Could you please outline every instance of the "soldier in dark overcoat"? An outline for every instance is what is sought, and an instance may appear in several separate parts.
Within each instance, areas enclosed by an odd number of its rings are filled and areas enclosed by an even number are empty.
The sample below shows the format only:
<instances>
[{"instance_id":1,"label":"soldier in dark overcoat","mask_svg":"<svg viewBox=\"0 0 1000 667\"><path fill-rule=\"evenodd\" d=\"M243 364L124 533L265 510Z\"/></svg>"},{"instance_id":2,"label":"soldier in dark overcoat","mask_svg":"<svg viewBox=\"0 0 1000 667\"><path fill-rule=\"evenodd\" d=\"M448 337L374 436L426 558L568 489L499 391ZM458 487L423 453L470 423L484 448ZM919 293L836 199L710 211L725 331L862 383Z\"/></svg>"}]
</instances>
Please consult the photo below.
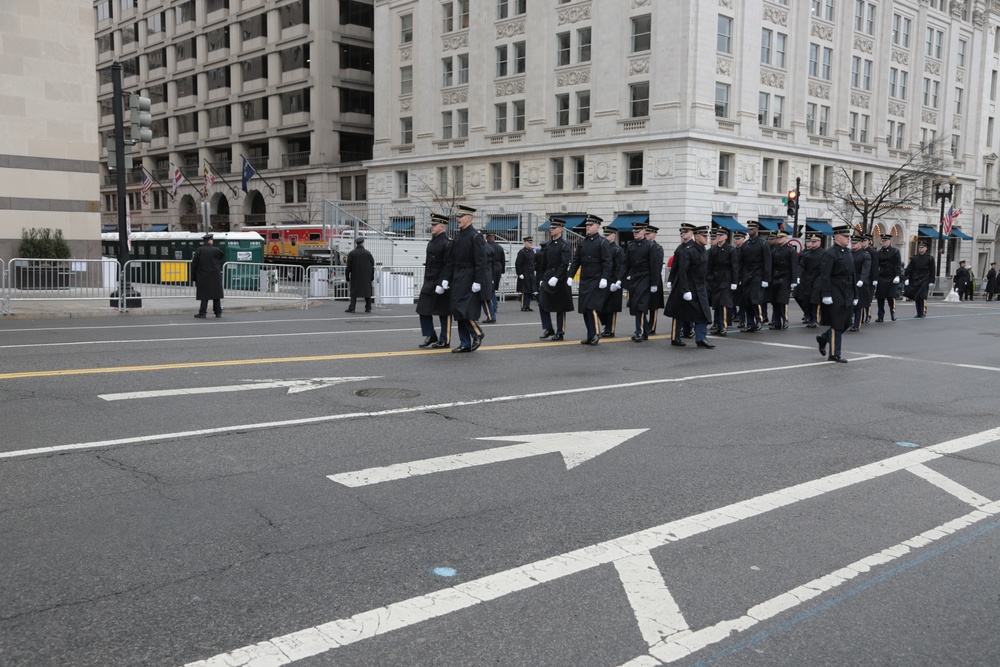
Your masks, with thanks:
<instances>
[{"instance_id":1,"label":"soldier in dark overcoat","mask_svg":"<svg viewBox=\"0 0 1000 667\"><path fill-rule=\"evenodd\" d=\"M635 317L635 332L631 339L637 343L648 339L649 332L646 328L647 319L646 314L650 307L652 292L655 288L653 266L654 261L651 244L645 239L645 223L635 222L632 227L633 239L626 249L626 286L628 290L627 304L631 315Z\"/></svg>"},{"instance_id":2,"label":"soldier in dark overcoat","mask_svg":"<svg viewBox=\"0 0 1000 667\"><path fill-rule=\"evenodd\" d=\"M646 316L647 320L645 327L649 335L654 335L656 331L659 312L665 306L665 293L663 287L663 272L665 253L663 246L656 241L659 228L647 223L644 235L647 242L651 244L652 264L651 268L652 276L652 284L656 289L651 289L649 309Z\"/></svg>"},{"instance_id":3,"label":"soldier in dark overcoat","mask_svg":"<svg viewBox=\"0 0 1000 667\"><path fill-rule=\"evenodd\" d=\"M811 233L806 236L806 249L798 256L799 272L798 284L795 291L796 299L803 311L806 328L817 328L822 298L819 279L821 260L825 250L821 247L822 237L819 233Z\"/></svg>"},{"instance_id":4,"label":"soldier in dark overcoat","mask_svg":"<svg viewBox=\"0 0 1000 667\"><path fill-rule=\"evenodd\" d=\"M740 264L740 277L745 312L746 330L749 334L760 330L762 314L761 307L765 298L765 291L769 285L772 270L770 246L759 236L760 224L753 219L747 223L748 237L741 247Z\"/></svg>"},{"instance_id":5,"label":"soldier in dark overcoat","mask_svg":"<svg viewBox=\"0 0 1000 667\"><path fill-rule=\"evenodd\" d=\"M966 260L960 260L958 270L957 268L953 277L953 286L959 297L960 302L965 300L971 279L970 273L966 265Z\"/></svg>"},{"instance_id":6,"label":"soldier in dark overcoat","mask_svg":"<svg viewBox=\"0 0 1000 667\"><path fill-rule=\"evenodd\" d=\"M712 244L708 252L708 280L709 300L714 312L713 324L708 333L724 337L727 333L727 326L730 316L729 311L733 306L733 296L736 290L739 270L738 254L733 246L728 242L729 234L728 230L720 227L712 231Z\"/></svg>"},{"instance_id":7,"label":"soldier in dark overcoat","mask_svg":"<svg viewBox=\"0 0 1000 667\"><path fill-rule=\"evenodd\" d=\"M483 234L485 242L488 278L487 283L483 285L483 316L484 323L492 323L496 321L495 300L495 291L493 287L495 273L497 262L497 252L502 253L502 249L495 243L490 243L489 239L492 234Z\"/></svg>"},{"instance_id":8,"label":"soldier in dark overcoat","mask_svg":"<svg viewBox=\"0 0 1000 667\"><path fill-rule=\"evenodd\" d=\"M742 331L745 327L745 313L743 291L741 279L742 245L746 242L747 235L746 231L738 230L733 232L733 246L736 254L737 262L740 267L735 276L735 280L737 287L733 294L733 307L727 321L727 328L731 328L735 324Z\"/></svg>"},{"instance_id":9,"label":"soldier in dark overcoat","mask_svg":"<svg viewBox=\"0 0 1000 667\"><path fill-rule=\"evenodd\" d=\"M564 339L567 316L568 312L573 310L572 288L567 282L567 272L571 259L571 251L568 243L563 236L565 221L554 217L550 222L550 239L539 251L536 264L536 272L539 282L539 309L543 332L540 338L560 341Z\"/></svg>"},{"instance_id":10,"label":"soldier in dark overcoat","mask_svg":"<svg viewBox=\"0 0 1000 667\"><path fill-rule=\"evenodd\" d=\"M865 314L870 306L869 297L869 278L871 271L871 255L862 247L863 235L857 234L851 237L851 250L855 267L857 303L852 312L852 323L849 330L853 332L859 331L862 325Z\"/></svg>"},{"instance_id":11,"label":"soldier in dark overcoat","mask_svg":"<svg viewBox=\"0 0 1000 667\"><path fill-rule=\"evenodd\" d=\"M775 235L775 242L771 249L772 253L772 271L770 285L770 294L772 310L770 329L783 330L788 328L788 305L791 299L792 290L799 278L798 254L795 246L789 243L789 233L780 229Z\"/></svg>"},{"instance_id":12,"label":"soldier in dark overcoat","mask_svg":"<svg viewBox=\"0 0 1000 667\"><path fill-rule=\"evenodd\" d=\"M857 302L855 264L854 258L849 247L851 229L845 224L834 228L833 245L823 252L820 268L819 283L822 299L821 314L822 318L821 323L829 327L826 332L816 337L821 355L827 355L827 347L829 346L828 360L840 363L848 363L842 356L842 338L852 319L852 311Z\"/></svg>"},{"instance_id":13,"label":"soldier in dark overcoat","mask_svg":"<svg viewBox=\"0 0 1000 667\"><path fill-rule=\"evenodd\" d=\"M876 252L878 277L875 295L877 300L877 317L876 322L884 322L886 300L888 303L890 316L892 321L896 321L895 310L895 298L902 271L901 256L899 250L891 245L892 236L881 236L881 248Z\"/></svg>"},{"instance_id":14,"label":"soldier in dark overcoat","mask_svg":"<svg viewBox=\"0 0 1000 667\"><path fill-rule=\"evenodd\" d=\"M537 282L535 278L535 251L533 247L533 240L531 236L522 238L524 244L515 257L515 270L518 276L516 286L517 291L521 296L521 312L527 312L533 311L530 306L533 294L537 291Z\"/></svg>"},{"instance_id":15,"label":"soldier in dark overcoat","mask_svg":"<svg viewBox=\"0 0 1000 667\"><path fill-rule=\"evenodd\" d=\"M493 257L492 266L492 303L493 319L495 323L499 304L500 288L503 276L506 271L506 254L504 249L501 245L497 243L495 234L489 233L486 237L487 243L491 248Z\"/></svg>"},{"instance_id":16,"label":"soldier in dark overcoat","mask_svg":"<svg viewBox=\"0 0 1000 667\"><path fill-rule=\"evenodd\" d=\"M869 323L871 319L872 304L874 300L879 279L878 276L879 271L877 251L872 245L873 236L870 234L865 234L862 243L862 248L871 256L870 269L868 280L868 290L867 301L868 305L864 317L864 323Z\"/></svg>"},{"instance_id":17,"label":"soldier in dark overcoat","mask_svg":"<svg viewBox=\"0 0 1000 667\"><path fill-rule=\"evenodd\" d=\"M451 322L450 295L440 284L450 253L450 240L446 233L449 220L447 216L436 214L431 214L431 238L427 243L424 267L424 279L419 293L416 307L424 340L418 347L425 348L429 347L440 348L450 347L450 332ZM440 334L435 330L434 321L435 316L439 318Z\"/></svg>"},{"instance_id":18,"label":"soldier in dark overcoat","mask_svg":"<svg viewBox=\"0 0 1000 667\"><path fill-rule=\"evenodd\" d=\"M911 257L904 271L904 293L906 297L915 301L917 318L926 318L926 300L929 292L933 289L936 272L936 262L928 253L928 245L926 241L921 241L918 245L917 254Z\"/></svg>"},{"instance_id":19,"label":"soldier in dark overcoat","mask_svg":"<svg viewBox=\"0 0 1000 667\"><path fill-rule=\"evenodd\" d=\"M570 284L576 272L580 270L578 296L578 312L583 315L586 329L586 337L580 344L596 346L599 342L599 314L603 308L608 294L609 281L611 277L612 265L610 250L607 243L599 234L603 219L593 215L588 215L585 221L585 236L578 246L568 270Z\"/></svg>"},{"instance_id":20,"label":"soldier in dark overcoat","mask_svg":"<svg viewBox=\"0 0 1000 667\"><path fill-rule=\"evenodd\" d=\"M672 267L673 279L670 294L666 301L664 314L673 318L671 345L684 347L686 344L680 337L681 322L692 322L697 347L709 349L716 347L707 341L708 323L712 318L708 292L708 255L707 244L710 227L706 226L694 228L693 233L682 226L683 242L674 253Z\"/></svg>"},{"instance_id":21,"label":"soldier in dark overcoat","mask_svg":"<svg viewBox=\"0 0 1000 667\"><path fill-rule=\"evenodd\" d=\"M987 272L985 293L987 301L992 301L995 293L997 292L997 273L996 262L991 262L989 271Z\"/></svg>"},{"instance_id":22,"label":"soldier in dark overcoat","mask_svg":"<svg viewBox=\"0 0 1000 667\"><path fill-rule=\"evenodd\" d=\"M601 337L612 338L616 336L617 315L622 311L623 301L622 297L626 266L626 259L625 252L617 242L617 230L611 225L603 228L604 237L608 245L612 263L612 269L609 281L608 294L605 300L604 307L599 313L602 328Z\"/></svg>"},{"instance_id":23,"label":"soldier in dark overcoat","mask_svg":"<svg viewBox=\"0 0 1000 667\"><path fill-rule=\"evenodd\" d=\"M203 237L204 244L192 255L191 266L191 273L196 286L196 299L200 301L200 308L195 317L202 319L206 318L208 301L212 300L214 313L218 319L222 316L221 300L224 296L223 292L222 271L224 256L223 252L214 245L214 235L210 233Z\"/></svg>"},{"instance_id":24,"label":"soldier in dark overcoat","mask_svg":"<svg viewBox=\"0 0 1000 667\"><path fill-rule=\"evenodd\" d=\"M348 254L345 263L345 278L349 285L349 305L345 312L355 313L357 299L363 298L365 302L365 312L371 312L372 307L373 287L375 264L374 258L364 246L365 237L356 237L355 242L355 249Z\"/></svg>"},{"instance_id":25,"label":"soldier in dark overcoat","mask_svg":"<svg viewBox=\"0 0 1000 667\"><path fill-rule=\"evenodd\" d=\"M452 317L456 320L460 341L459 346L452 349L452 353L468 353L477 350L485 336L478 322L484 299L488 293L483 290L492 278L487 268L485 239L473 225L473 215L476 209L460 204L457 209L458 232L452 242L450 258L442 275L441 287L445 290L450 290Z\"/></svg>"}]
</instances>

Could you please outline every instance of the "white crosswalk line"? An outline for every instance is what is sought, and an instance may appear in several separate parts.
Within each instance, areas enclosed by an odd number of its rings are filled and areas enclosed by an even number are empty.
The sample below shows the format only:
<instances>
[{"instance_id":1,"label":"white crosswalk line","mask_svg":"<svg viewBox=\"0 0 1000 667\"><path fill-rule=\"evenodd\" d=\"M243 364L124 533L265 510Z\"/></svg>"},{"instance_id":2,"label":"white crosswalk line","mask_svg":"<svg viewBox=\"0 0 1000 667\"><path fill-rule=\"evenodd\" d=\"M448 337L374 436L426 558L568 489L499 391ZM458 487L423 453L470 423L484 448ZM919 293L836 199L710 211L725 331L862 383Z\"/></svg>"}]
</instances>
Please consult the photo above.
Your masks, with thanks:
<instances>
[{"instance_id":1,"label":"white crosswalk line","mask_svg":"<svg viewBox=\"0 0 1000 667\"><path fill-rule=\"evenodd\" d=\"M689 628L679 607L670 593L657 566L650 553L641 554L617 560L614 562L625 591L637 619L642 636L651 647Z\"/></svg>"}]
</instances>

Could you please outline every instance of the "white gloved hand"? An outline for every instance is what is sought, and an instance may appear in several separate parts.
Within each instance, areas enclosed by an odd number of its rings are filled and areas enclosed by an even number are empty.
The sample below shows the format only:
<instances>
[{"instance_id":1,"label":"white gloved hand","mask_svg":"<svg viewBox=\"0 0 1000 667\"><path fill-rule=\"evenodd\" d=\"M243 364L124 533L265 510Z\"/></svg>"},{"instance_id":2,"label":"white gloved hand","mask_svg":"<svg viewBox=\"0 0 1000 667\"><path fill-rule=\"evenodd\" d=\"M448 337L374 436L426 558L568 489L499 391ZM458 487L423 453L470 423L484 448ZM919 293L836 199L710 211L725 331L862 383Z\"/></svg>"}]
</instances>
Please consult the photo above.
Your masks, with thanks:
<instances>
[{"instance_id":1,"label":"white gloved hand","mask_svg":"<svg viewBox=\"0 0 1000 667\"><path fill-rule=\"evenodd\" d=\"M685 292L682 296L685 301L692 301L693 297L692 293L690 292Z\"/></svg>"},{"instance_id":2,"label":"white gloved hand","mask_svg":"<svg viewBox=\"0 0 1000 667\"><path fill-rule=\"evenodd\" d=\"M450 284L448 280L443 280L441 284L441 285L445 290L449 290Z\"/></svg>"},{"instance_id":3,"label":"white gloved hand","mask_svg":"<svg viewBox=\"0 0 1000 667\"><path fill-rule=\"evenodd\" d=\"M439 295L441 295L445 293L445 289L440 285L439 285L435 287L435 293Z\"/></svg>"},{"instance_id":4,"label":"white gloved hand","mask_svg":"<svg viewBox=\"0 0 1000 667\"><path fill-rule=\"evenodd\" d=\"M801 280L802 279L798 278L796 280L796 285L800 284Z\"/></svg>"},{"instance_id":5,"label":"white gloved hand","mask_svg":"<svg viewBox=\"0 0 1000 667\"><path fill-rule=\"evenodd\" d=\"M877 287L878 283L877 279L876 281L873 281L873 287Z\"/></svg>"},{"instance_id":6,"label":"white gloved hand","mask_svg":"<svg viewBox=\"0 0 1000 667\"><path fill-rule=\"evenodd\" d=\"M602 278L599 283L599 289L603 289L607 288L608 284L608 283L607 279Z\"/></svg>"},{"instance_id":7,"label":"white gloved hand","mask_svg":"<svg viewBox=\"0 0 1000 667\"><path fill-rule=\"evenodd\" d=\"M855 307L858 303L858 299L854 299L853 301L853 305L855 305Z\"/></svg>"},{"instance_id":8,"label":"white gloved hand","mask_svg":"<svg viewBox=\"0 0 1000 667\"><path fill-rule=\"evenodd\" d=\"M894 277L893 282L894 284L898 284L900 280L899 276L895 276L897 277Z\"/></svg>"},{"instance_id":9,"label":"white gloved hand","mask_svg":"<svg viewBox=\"0 0 1000 667\"><path fill-rule=\"evenodd\" d=\"M524 275L519 275L518 278L523 280L524 279Z\"/></svg>"},{"instance_id":10,"label":"white gloved hand","mask_svg":"<svg viewBox=\"0 0 1000 667\"><path fill-rule=\"evenodd\" d=\"M547 282L547 284L551 287L555 287L558 281L556 277L551 277Z\"/></svg>"},{"instance_id":11,"label":"white gloved hand","mask_svg":"<svg viewBox=\"0 0 1000 667\"><path fill-rule=\"evenodd\" d=\"M735 290L737 289L737 284L731 284L730 287L730 289L734 291Z\"/></svg>"},{"instance_id":12,"label":"white gloved hand","mask_svg":"<svg viewBox=\"0 0 1000 667\"><path fill-rule=\"evenodd\" d=\"M472 284L472 291L473 293L477 293L481 291L481 287L480 283L476 282L475 282L473 283Z\"/></svg>"},{"instance_id":13,"label":"white gloved hand","mask_svg":"<svg viewBox=\"0 0 1000 667\"><path fill-rule=\"evenodd\" d=\"M763 288L767 288L769 285L770 284L766 281L762 281L761 283L761 287Z\"/></svg>"},{"instance_id":14,"label":"white gloved hand","mask_svg":"<svg viewBox=\"0 0 1000 667\"><path fill-rule=\"evenodd\" d=\"M620 281L614 283L612 283L609 288L610 292L615 292L621 288L620 285Z\"/></svg>"},{"instance_id":15,"label":"white gloved hand","mask_svg":"<svg viewBox=\"0 0 1000 667\"><path fill-rule=\"evenodd\" d=\"M566 280L566 282L567 286L572 287L573 283L573 279L572 277L568 277Z\"/></svg>"},{"instance_id":16,"label":"white gloved hand","mask_svg":"<svg viewBox=\"0 0 1000 667\"><path fill-rule=\"evenodd\" d=\"M862 280L858 280L856 284L857 287L862 287L864 283L863 282Z\"/></svg>"},{"instance_id":17,"label":"white gloved hand","mask_svg":"<svg viewBox=\"0 0 1000 667\"><path fill-rule=\"evenodd\" d=\"M928 289L931 290L934 288L934 283L930 283L928 286Z\"/></svg>"},{"instance_id":18,"label":"white gloved hand","mask_svg":"<svg viewBox=\"0 0 1000 667\"><path fill-rule=\"evenodd\" d=\"M832 296L826 296L828 297L823 297L822 302L825 305L832 305L833 301Z\"/></svg>"},{"instance_id":19,"label":"white gloved hand","mask_svg":"<svg viewBox=\"0 0 1000 667\"><path fill-rule=\"evenodd\" d=\"M655 285L650 288L652 294L653 293L657 293L658 291L658 286Z\"/></svg>"},{"instance_id":20,"label":"white gloved hand","mask_svg":"<svg viewBox=\"0 0 1000 667\"><path fill-rule=\"evenodd\" d=\"M907 286L908 286L910 281L907 279L906 281L905 279L904 285Z\"/></svg>"}]
</instances>

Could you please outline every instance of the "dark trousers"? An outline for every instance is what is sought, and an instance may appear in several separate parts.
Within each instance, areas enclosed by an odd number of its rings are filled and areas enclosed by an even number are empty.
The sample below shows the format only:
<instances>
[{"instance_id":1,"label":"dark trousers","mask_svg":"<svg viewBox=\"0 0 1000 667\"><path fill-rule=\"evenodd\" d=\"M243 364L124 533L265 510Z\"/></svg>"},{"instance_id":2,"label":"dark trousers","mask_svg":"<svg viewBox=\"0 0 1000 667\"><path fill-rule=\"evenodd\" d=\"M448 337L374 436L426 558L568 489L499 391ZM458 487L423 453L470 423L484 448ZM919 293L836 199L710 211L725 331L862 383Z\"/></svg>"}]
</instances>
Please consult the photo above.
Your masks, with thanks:
<instances>
[{"instance_id":1,"label":"dark trousers","mask_svg":"<svg viewBox=\"0 0 1000 667\"><path fill-rule=\"evenodd\" d=\"M714 309L714 315L713 324L716 330L725 332L727 328L727 314L728 308L724 306L721 306Z\"/></svg>"},{"instance_id":2,"label":"dark trousers","mask_svg":"<svg viewBox=\"0 0 1000 667\"><path fill-rule=\"evenodd\" d=\"M532 298L531 293L521 293L521 306L522 310L530 309Z\"/></svg>"},{"instance_id":3,"label":"dark trousers","mask_svg":"<svg viewBox=\"0 0 1000 667\"><path fill-rule=\"evenodd\" d=\"M222 315L221 299L214 299L212 300L214 315ZM200 302L199 315L207 315L207 309L208 299L202 299Z\"/></svg>"},{"instance_id":4,"label":"dark trousers","mask_svg":"<svg viewBox=\"0 0 1000 667\"><path fill-rule=\"evenodd\" d=\"M589 341L598 337L598 328L600 324L599 316L596 310L588 310L582 314L586 329L586 337Z\"/></svg>"},{"instance_id":5,"label":"dark trousers","mask_svg":"<svg viewBox=\"0 0 1000 667\"><path fill-rule=\"evenodd\" d=\"M653 309L645 312L644 335L650 335L655 333L658 320L659 309Z\"/></svg>"},{"instance_id":6,"label":"dark trousers","mask_svg":"<svg viewBox=\"0 0 1000 667\"><path fill-rule=\"evenodd\" d=\"M364 297L365 305L365 312L370 312L372 308L372 303L373 299L370 297ZM350 300L348 309L351 311L355 310L358 297L351 297Z\"/></svg>"},{"instance_id":7,"label":"dark trousers","mask_svg":"<svg viewBox=\"0 0 1000 667\"><path fill-rule=\"evenodd\" d=\"M916 298L915 301L917 316L920 316L926 313L926 299L922 298Z\"/></svg>"},{"instance_id":8,"label":"dark trousers","mask_svg":"<svg viewBox=\"0 0 1000 667\"><path fill-rule=\"evenodd\" d=\"M772 315L771 322L777 329L787 325L787 315L788 303L772 303Z\"/></svg>"},{"instance_id":9,"label":"dark trousers","mask_svg":"<svg viewBox=\"0 0 1000 667\"><path fill-rule=\"evenodd\" d=\"M761 310L761 306L757 304L746 303L744 308L745 312L745 320L746 328L760 328L762 319Z\"/></svg>"},{"instance_id":10,"label":"dark trousers","mask_svg":"<svg viewBox=\"0 0 1000 667\"><path fill-rule=\"evenodd\" d=\"M461 347L471 347L473 337L481 337L482 331L479 327L478 323L474 320L457 320L457 326Z\"/></svg>"},{"instance_id":11,"label":"dark trousers","mask_svg":"<svg viewBox=\"0 0 1000 667\"><path fill-rule=\"evenodd\" d=\"M865 309L858 306L855 306L852 313L853 317L853 328L860 329L865 315Z\"/></svg>"},{"instance_id":12,"label":"dark trousers","mask_svg":"<svg viewBox=\"0 0 1000 667\"><path fill-rule=\"evenodd\" d=\"M895 300L892 296L887 298L877 298L877 318L880 320L884 319L886 301L888 301L890 315L894 315L895 305Z\"/></svg>"},{"instance_id":13,"label":"dark trousers","mask_svg":"<svg viewBox=\"0 0 1000 667\"><path fill-rule=\"evenodd\" d=\"M482 311L485 316L487 320L494 320L496 317L496 307L493 299L482 302Z\"/></svg>"},{"instance_id":14,"label":"dark trousers","mask_svg":"<svg viewBox=\"0 0 1000 667\"><path fill-rule=\"evenodd\" d=\"M419 315L422 335L426 337L437 337L439 340L447 343L450 339L450 332L451 316L438 316L440 327L440 335L435 331L433 316L427 315Z\"/></svg>"},{"instance_id":15,"label":"dark trousers","mask_svg":"<svg viewBox=\"0 0 1000 667\"><path fill-rule=\"evenodd\" d=\"M540 319L544 330L549 331L553 331L557 334L561 335L565 333L565 328L567 316L566 312L559 312L555 313L555 326L553 326L553 314L548 311L540 310Z\"/></svg>"},{"instance_id":16,"label":"dark trousers","mask_svg":"<svg viewBox=\"0 0 1000 667\"><path fill-rule=\"evenodd\" d=\"M618 312L612 312L610 313L600 313L599 318L604 334L615 334L616 330L617 318Z\"/></svg>"},{"instance_id":17,"label":"dark trousers","mask_svg":"<svg viewBox=\"0 0 1000 667\"><path fill-rule=\"evenodd\" d=\"M842 347L843 331L836 331L831 327L820 336L829 344L828 354L834 356L841 356Z\"/></svg>"},{"instance_id":18,"label":"dark trousers","mask_svg":"<svg viewBox=\"0 0 1000 667\"><path fill-rule=\"evenodd\" d=\"M649 327L648 311L643 311L636 315L635 316L635 334L641 336L646 336L650 335L651 330Z\"/></svg>"}]
</instances>

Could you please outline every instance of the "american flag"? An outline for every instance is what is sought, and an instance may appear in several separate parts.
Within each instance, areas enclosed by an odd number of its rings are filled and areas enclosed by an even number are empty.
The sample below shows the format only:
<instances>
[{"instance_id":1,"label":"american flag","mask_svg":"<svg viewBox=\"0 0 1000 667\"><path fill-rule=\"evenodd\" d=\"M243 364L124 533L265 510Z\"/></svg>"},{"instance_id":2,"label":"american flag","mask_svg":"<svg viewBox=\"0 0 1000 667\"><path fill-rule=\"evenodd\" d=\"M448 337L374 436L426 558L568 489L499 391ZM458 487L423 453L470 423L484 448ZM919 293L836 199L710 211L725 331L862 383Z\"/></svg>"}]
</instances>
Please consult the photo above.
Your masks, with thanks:
<instances>
[{"instance_id":1,"label":"american flag","mask_svg":"<svg viewBox=\"0 0 1000 667\"><path fill-rule=\"evenodd\" d=\"M952 227L954 222L962 212L962 208L955 209L953 203L949 209L943 220L943 232L946 237L951 235Z\"/></svg>"},{"instance_id":2,"label":"american flag","mask_svg":"<svg viewBox=\"0 0 1000 667\"><path fill-rule=\"evenodd\" d=\"M179 187L183 183L185 179L181 171L178 167L174 167L173 181L172 194L175 198Z\"/></svg>"},{"instance_id":3,"label":"american flag","mask_svg":"<svg viewBox=\"0 0 1000 667\"><path fill-rule=\"evenodd\" d=\"M151 178L147 175L145 171L142 171L141 176L141 192L143 204L148 204L148 194L152 187L153 182Z\"/></svg>"}]
</instances>

